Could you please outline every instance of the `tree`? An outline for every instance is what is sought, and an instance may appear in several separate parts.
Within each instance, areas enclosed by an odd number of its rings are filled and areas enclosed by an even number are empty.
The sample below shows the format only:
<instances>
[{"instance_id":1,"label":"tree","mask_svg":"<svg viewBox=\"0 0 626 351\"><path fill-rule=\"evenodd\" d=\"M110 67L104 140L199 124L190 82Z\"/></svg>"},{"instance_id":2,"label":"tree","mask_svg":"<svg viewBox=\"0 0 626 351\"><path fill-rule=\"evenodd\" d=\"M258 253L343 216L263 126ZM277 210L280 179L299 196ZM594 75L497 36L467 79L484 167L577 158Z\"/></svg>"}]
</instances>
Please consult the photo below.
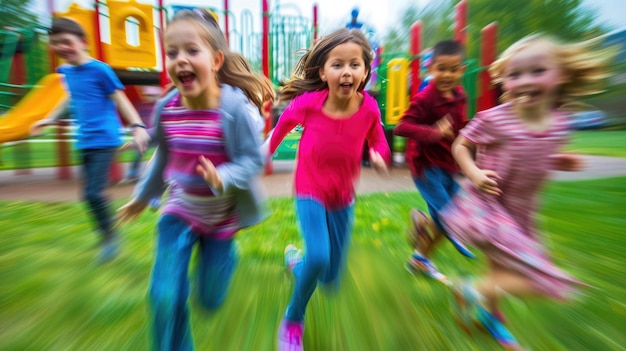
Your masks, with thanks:
<instances>
[{"instance_id":1,"label":"tree","mask_svg":"<svg viewBox=\"0 0 626 351\"><path fill-rule=\"evenodd\" d=\"M391 29L383 40L385 52L395 53L402 52L408 52L409 48L410 32L410 27L418 20L422 20L422 48L432 47L435 43L443 38L448 38L452 36L453 30L453 12L454 0L436 0L431 2L421 9L415 5L410 5L403 11L403 15L399 25Z\"/></svg>"},{"instance_id":2,"label":"tree","mask_svg":"<svg viewBox=\"0 0 626 351\"><path fill-rule=\"evenodd\" d=\"M0 0L0 29L3 29L7 27L24 28L37 23L37 15L30 10L30 5L33 0Z\"/></svg>"},{"instance_id":3,"label":"tree","mask_svg":"<svg viewBox=\"0 0 626 351\"><path fill-rule=\"evenodd\" d=\"M468 58L478 58L481 29L493 21L498 22L498 53L503 50L519 39L534 32L541 32L555 36L566 41L588 39L606 33L609 29L597 23L597 12L583 7L583 0L519 0L505 1L483 0L468 0ZM454 6L460 1L456 0L431 0L428 5L420 9L414 6L408 6L399 24L389 32L383 41L386 52L393 51L408 52L409 28L416 20L421 20L423 24L422 35L422 44L424 48L430 47L437 41L452 38L454 30Z\"/></svg>"}]
</instances>

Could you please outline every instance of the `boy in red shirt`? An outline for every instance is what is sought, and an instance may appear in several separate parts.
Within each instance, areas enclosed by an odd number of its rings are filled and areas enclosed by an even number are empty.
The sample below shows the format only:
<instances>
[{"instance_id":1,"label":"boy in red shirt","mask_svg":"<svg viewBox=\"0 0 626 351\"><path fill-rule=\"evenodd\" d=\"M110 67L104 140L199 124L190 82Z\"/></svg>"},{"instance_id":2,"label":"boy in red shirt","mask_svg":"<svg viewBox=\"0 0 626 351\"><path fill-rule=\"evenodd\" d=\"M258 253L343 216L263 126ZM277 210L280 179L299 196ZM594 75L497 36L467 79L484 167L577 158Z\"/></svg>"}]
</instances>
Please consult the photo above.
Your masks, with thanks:
<instances>
[{"instance_id":1,"label":"boy in red shirt","mask_svg":"<svg viewBox=\"0 0 626 351\"><path fill-rule=\"evenodd\" d=\"M415 185L427 203L430 218L421 211L412 208L410 215L413 225L411 240L415 250L409 260L407 267L412 271L418 270L435 279L446 282L446 277L440 273L430 259L430 254L446 233L439 220L438 213L448 202L459 188L452 175L460 171L451 153L451 144L467 122L466 111L466 95L458 84L465 70L464 59L464 47L459 43L452 40L438 42L433 49L432 60L427 71L432 77L427 87L413 97L399 124L394 129L394 134L408 138L407 142L406 157ZM466 256L473 257L472 253L457 241L449 238L457 249Z\"/></svg>"}]
</instances>

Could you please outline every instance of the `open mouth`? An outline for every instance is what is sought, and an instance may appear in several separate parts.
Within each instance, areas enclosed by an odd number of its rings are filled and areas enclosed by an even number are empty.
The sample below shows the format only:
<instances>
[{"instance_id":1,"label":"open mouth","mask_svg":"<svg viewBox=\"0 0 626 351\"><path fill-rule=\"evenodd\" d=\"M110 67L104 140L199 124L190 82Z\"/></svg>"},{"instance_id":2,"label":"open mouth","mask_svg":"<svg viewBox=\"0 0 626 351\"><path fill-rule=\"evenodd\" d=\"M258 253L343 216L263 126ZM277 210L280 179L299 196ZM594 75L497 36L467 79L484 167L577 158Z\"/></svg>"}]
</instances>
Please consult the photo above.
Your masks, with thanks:
<instances>
[{"instance_id":1,"label":"open mouth","mask_svg":"<svg viewBox=\"0 0 626 351\"><path fill-rule=\"evenodd\" d=\"M352 89L353 85L352 83L341 83L340 86L343 91L348 91Z\"/></svg>"},{"instance_id":2,"label":"open mouth","mask_svg":"<svg viewBox=\"0 0 626 351\"><path fill-rule=\"evenodd\" d=\"M529 91L527 92L523 92L516 94L516 95L515 99L519 102L521 103L525 103L531 101L536 98L540 96L540 92L538 91Z\"/></svg>"},{"instance_id":3,"label":"open mouth","mask_svg":"<svg viewBox=\"0 0 626 351\"><path fill-rule=\"evenodd\" d=\"M188 87L192 85L196 78L196 75L190 72L180 72L177 76L178 79L181 83L183 87Z\"/></svg>"}]
</instances>

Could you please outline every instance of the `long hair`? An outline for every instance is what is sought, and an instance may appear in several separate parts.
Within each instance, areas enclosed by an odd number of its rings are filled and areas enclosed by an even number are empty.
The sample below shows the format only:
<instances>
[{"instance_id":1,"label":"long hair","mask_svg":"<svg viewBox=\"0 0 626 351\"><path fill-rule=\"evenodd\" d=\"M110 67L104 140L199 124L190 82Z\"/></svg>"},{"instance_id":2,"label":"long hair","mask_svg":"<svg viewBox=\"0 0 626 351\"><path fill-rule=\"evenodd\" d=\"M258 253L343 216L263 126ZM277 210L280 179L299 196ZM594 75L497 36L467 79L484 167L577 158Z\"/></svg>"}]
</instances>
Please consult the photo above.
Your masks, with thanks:
<instances>
[{"instance_id":1,"label":"long hair","mask_svg":"<svg viewBox=\"0 0 626 351\"><path fill-rule=\"evenodd\" d=\"M533 34L518 41L505 50L497 60L493 62L489 68L489 72L495 84L503 83L504 73L507 65L512 56L522 50L532 45L542 45L545 50L551 53L564 74L564 82L560 87L556 102L560 105L571 102L576 97L594 94L602 92L606 81L610 74L608 69L616 52L614 47L600 48L598 40L590 40L578 43L567 44L542 34ZM504 103L510 99L505 91L501 99Z\"/></svg>"},{"instance_id":2,"label":"long hair","mask_svg":"<svg viewBox=\"0 0 626 351\"><path fill-rule=\"evenodd\" d=\"M328 88L328 84L320 79L319 72L326 62L330 52L337 46L346 43L351 42L361 46L363 53L363 59L368 73L365 80L358 86L358 91L362 91L371 77L371 66L374 56L370 45L364 34L359 30L342 28L331 33L319 39L300 59L297 64L291 77L280 90L280 100L289 100L305 92L323 90Z\"/></svg>"},{"instance_id":3,"label":"long hair","mask_svg":"<svg viewBox=\"0 0 626 351\"><path fill-rule=\"evenodd\" d=\"M200 35L214 52L222 52L224 56L224 61L222 66L217 73L218 84L226 84L240 88L254 105L262 112L263 102L274 99L275 92L272 83L265 77L254 74L245 58L241 54L230 51L224 35L221 30L213 14L205 10L199 9L193 10L181 10L175 14L170 23L174 23L180 21L190 21L196 23L199 30L200 28Z\"/></svg>"}]
</instances>

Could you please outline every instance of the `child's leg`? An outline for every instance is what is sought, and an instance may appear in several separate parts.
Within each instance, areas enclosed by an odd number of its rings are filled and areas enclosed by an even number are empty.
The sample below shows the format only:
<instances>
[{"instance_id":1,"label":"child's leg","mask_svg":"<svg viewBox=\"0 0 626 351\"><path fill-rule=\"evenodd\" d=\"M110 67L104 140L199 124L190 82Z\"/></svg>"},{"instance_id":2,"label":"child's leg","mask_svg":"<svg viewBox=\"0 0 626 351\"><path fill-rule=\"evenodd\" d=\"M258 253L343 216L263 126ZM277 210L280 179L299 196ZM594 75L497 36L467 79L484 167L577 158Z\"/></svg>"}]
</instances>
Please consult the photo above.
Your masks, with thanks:
<instances>
[{"instance_id":1,"label":"child's leg","mask_svg":"<svg viewBox=\"0 0 626 351\"><path fill-rule=\"evenodd\" d=\"M113 234L113 216L108 198L104 195L104 190L108 184L108 177L111 165L114 159L116 148L105 148L101 149L89 149L83 150L84 188L84 192L83 196L89 206L90 212L97 222L98 228L104 238Z\"/></svg>"},{"instance_id":2,"label":"child's leg","mask_svg":"<svg viewBox=\"0 0 626 351\"><path fill-rule=\"evenodd\" d=\"M436 246L440 241L442 233L437 233L444 230L438 219L438 213L450 200L453 194L451 187L451 182L455 183L450 174L443 170L437 167L432 167L424 170L423 176L413 178L414 182L419 192L427 203L428 211L434 223L430 223L431 240L426 240L424 247L420 248L422 255L428 258Z\"/></svg>"},{"instance_id":3,"label":"child's leg","mask_svg":"<svg viewBox=\"0 0 626 351\"><path fill-rule=\"evenodd\" d=\"M286 313L286 319L293 322L302 322L304 318L306 307L312 294L317 286L317 282L321 275L328 269L330 262L330 243L326 209L317 201L305 199L298 199L296 202L297 215L299 222L302 235L305 243L306 253L303 260L294 266L293 271L295 278L295 287L293 293L292 298Z\"/></svg>"},{"instance_id":4,"label":"child's leg","mask_svg":"<svg viewBox=\"0 0 626 351\"><path fill-rule=\"evenodd\" d=\"M232 239L219 240L207 238L200 238L200 263L198 279L199 279L199 293L202 304L208 309L214 309L219 307L224 299L229 288L236 265L236 254L233 241Z\"/></svg>"},{"instance_id":5,"label":"child's leg","mask_svg":"<svg viewBox=\"0 0 626 351\"><path fill-rule=\"evenodd\" d=\"M354 220L354 210L352 204L346 208L328 213L328 223L330 243L330 265L319 280L324 284L333 283L338 288L338 278L345 264L346 253L350 244L350 238L352 231Z\"/></svg>"},{"instance_id":6,"label":"child's leg","mask_svg":"<svg viewBox=\"0 0 626 351\"><path fill-rule=\"evenodd\" d=\"M153 269L149 292L151 306L153 314L153 337L155 349L162 350L193 350L193 345L189 323L187 301L189 294L188 268L193 246L197 238L188 225L181 220L171 215L164 215L158 221L158 239L156 257Z\"/></svg>"}]
</instances>

